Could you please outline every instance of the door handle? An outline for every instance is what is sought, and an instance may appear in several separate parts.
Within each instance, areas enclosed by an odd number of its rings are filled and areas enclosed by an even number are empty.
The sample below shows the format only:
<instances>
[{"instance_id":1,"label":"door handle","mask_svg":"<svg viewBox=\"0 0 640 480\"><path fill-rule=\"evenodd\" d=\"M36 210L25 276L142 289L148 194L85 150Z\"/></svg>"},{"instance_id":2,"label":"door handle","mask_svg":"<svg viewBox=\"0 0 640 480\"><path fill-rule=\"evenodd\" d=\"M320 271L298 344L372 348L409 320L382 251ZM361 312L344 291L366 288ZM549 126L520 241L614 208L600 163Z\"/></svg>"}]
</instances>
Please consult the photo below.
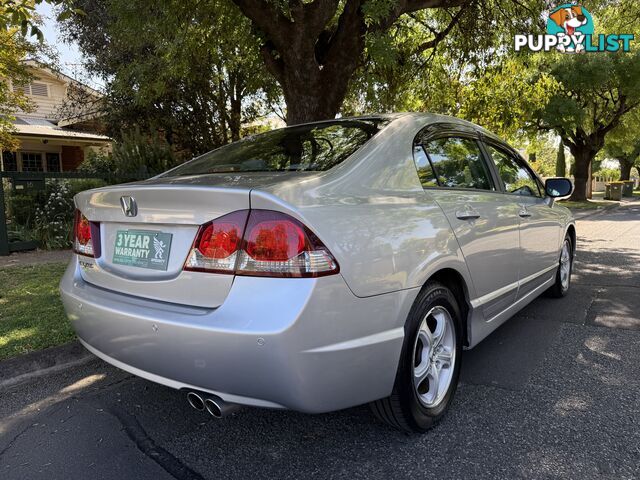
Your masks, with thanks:
<instances>
[{"instance_id":1,"label":"door handle","mask_svg":"<svg viewBox=\"0 0 640 480\"><path fill-rule=\"evenodd\" d=\"M468 209L456 211L456 218L460 219L461 220L472 220L480 218L480 214L474 209L472 209L468 208Z\"/></svg>"},{"instance_id":2,"label":"door handle","mask_svg":"<svg viewBox=\"0 0 640 480\"><path fill-rule=\"evenodd\" d=\"M531 212L528 210L526 205L520 205L520 209L518 215L522 218L527 218L532 216Z\"/></svg>"}]
</instances>

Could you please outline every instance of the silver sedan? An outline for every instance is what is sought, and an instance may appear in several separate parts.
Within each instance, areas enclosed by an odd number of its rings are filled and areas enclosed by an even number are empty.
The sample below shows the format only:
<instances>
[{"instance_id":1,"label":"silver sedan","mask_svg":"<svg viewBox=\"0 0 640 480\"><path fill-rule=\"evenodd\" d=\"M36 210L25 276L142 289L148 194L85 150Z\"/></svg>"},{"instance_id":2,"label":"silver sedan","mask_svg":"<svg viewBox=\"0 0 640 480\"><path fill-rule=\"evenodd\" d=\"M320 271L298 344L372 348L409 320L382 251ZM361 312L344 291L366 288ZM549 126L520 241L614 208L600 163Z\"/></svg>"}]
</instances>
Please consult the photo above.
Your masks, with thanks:
<instances>
[{"instance_id":1,"label":"silver sedan","mask_svg":"<svg viewBox=\"0 0 640 480\"><path fill-rule=\"evenodd\" d=\"M462 350L471 348L544 291L561 298L569 289L577 232L570 212L553 201L571 192L571 183L565 179L541 180L514 149L479 126L449 117L426 114L395 114L333 120L284 128L248 138L212 151L148 181L91 190L77 195L73 258L60 284L65 309L83 344L98 357L137 376L186 392L190 405L220 418L238 405L292 409L315 414L370 403L377 417L402 430L423 432L435 424L450 406L459 377Z\"/></svg>"}]
</instances>

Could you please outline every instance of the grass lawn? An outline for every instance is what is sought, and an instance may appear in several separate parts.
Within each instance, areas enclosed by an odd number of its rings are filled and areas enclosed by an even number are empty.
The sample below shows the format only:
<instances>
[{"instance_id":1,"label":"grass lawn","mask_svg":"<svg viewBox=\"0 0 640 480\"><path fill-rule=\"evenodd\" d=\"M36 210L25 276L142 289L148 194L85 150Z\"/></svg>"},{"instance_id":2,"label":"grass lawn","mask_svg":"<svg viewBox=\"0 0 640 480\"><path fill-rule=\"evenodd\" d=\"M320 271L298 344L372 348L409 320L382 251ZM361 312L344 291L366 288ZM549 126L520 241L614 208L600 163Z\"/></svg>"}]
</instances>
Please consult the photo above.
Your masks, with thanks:
<instances>
[{"instance_id":1,"label":"grass lawn","mask_svg":"<svg viewBox=\"0 0 640 480\"><path fill-rule=\"evenodd\" d=\"M0 269L0 360L68 342L74 339L75 335L63 310L58 291L58 283L66 267L62 262L35 266L8 267Z\"/></svg>"},{"instance_id":2,"label":"grass lawn","mask_svg":"<svg viewBox=\"0 0 640 480\"><path fill-rule=\"evenodd\" d=\"M573 201L567 201L563 200L558 202L562 206L573 209L594 209L592 210L600 209L612 204L620 204L616 201L599 201L589 200L581 202Z\"/></svg>"}]
</instances>

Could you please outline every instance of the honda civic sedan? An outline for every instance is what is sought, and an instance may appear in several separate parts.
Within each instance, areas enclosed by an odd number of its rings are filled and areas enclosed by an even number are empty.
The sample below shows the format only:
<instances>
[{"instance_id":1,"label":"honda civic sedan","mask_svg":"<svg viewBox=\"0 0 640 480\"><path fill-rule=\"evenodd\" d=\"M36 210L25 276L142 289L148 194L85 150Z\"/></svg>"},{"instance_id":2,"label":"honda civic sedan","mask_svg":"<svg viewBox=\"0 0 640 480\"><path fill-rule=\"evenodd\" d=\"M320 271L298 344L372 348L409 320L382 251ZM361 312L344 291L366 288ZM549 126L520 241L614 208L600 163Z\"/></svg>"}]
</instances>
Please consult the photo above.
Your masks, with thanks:
<instances>
[{"instance_id":1,"label":"honda civic sedan","mask_svg":"<svg viewBox=\"0 0 640 480\"><path fill-rule=\"evenodd\" d=\"M463 350L472 348L543 292L562 298L569 290L577 237L572 214L553 200L571 193L569 179L540 179L515 150L490 132L463 120L430 114L398 114L339 119L288 127L249 137L203 155L149 180L87 191L75 196L74 255L60 284L65 309L82 343L97 356L130 373L184 392L191 406L220 418L239 405L320 413L370 403L377 417L402 430L424 432L438 422L451 403L458 381Z\"/></svg>"}]
</instances>

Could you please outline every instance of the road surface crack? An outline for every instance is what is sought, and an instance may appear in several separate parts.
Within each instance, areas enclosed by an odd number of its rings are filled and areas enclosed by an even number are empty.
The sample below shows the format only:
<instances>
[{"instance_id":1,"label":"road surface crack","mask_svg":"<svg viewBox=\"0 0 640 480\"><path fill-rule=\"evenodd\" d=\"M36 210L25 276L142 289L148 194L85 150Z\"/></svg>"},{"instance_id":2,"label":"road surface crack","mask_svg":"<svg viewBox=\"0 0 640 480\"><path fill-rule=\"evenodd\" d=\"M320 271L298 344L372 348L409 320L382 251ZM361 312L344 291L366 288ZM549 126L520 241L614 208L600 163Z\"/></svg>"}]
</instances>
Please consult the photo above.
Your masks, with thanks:
<instances>
[{"instance_id":1,"label":"road surface crack","mask_svg":"<svg viewBox=\"0 0 640 480\"><path fill-rule=\"evenodd\" d=\"M149 437L144 429L135 417L119 407L114 406L106 410L119 421L128 437L133 441L137 448L146 456L155 462L164 470L178 480L204 480L204 477L183 463L166 450L157 444Z\"/></svg>"}]
</instances>

